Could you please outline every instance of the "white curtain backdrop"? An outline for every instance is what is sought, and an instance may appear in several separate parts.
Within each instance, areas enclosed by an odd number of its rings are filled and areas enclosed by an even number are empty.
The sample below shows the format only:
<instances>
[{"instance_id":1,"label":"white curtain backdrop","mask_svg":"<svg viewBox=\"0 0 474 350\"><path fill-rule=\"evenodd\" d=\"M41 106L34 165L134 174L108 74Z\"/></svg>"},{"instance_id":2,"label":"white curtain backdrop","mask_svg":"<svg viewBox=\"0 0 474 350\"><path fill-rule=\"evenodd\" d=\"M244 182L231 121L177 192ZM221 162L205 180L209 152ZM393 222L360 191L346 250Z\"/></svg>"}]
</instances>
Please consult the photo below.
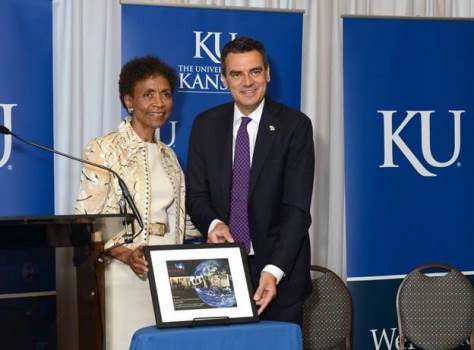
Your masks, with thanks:
<instances>
[{"instance_id":1,"label":"white curtain backdrop","mask_svg":"<svg viewBox=\"0 0 474 350\"><path fill-rule=\"evenodd\" d=\"M275 9L297 9L305 11L304 22L302 98L302 110L313 120L316 148L316 173L312 209L313 222L310 232L312 244L313 262L330 268L345 276L344 175L342 66L342 15L469 17L474 16L474 0L206 0L178 0L172 1L144 0L140 3L209 6L230 6ZM120 123L120 104L118 96L118 76L120 69L120 40L121 24L119 0L53 0L54 44L54 110L55 148L80 157L85 144L91 138L109 132ZM55 206L57 214L71 214L79 181L80 165L68 160L55 158Z\"/></svg>"}]
</instances>

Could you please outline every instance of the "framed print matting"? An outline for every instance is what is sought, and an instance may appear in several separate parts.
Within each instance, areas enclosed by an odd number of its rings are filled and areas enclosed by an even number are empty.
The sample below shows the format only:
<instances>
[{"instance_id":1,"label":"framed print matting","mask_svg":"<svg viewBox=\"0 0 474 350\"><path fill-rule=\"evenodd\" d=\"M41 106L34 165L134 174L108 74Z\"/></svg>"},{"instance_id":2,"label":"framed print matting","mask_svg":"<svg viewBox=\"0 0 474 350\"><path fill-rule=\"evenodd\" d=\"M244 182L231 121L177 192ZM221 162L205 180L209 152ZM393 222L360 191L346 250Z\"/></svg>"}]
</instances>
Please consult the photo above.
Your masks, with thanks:
<instances>
[{"instance_id":1,"label":"framed print matting","mask_svg":"<svg viewBox=\"0 0 474 350\"><path fill-rule=\"evenodd\" d=\"M255 304L252 299L253 293L246 260L241 246L236 244L202 244L198 245L179 245L145 246L145 255L149 265L149 281L156 321L158 327L166 327L247 322L253 322L258 320Z\"/></svg>"}]
</instances>

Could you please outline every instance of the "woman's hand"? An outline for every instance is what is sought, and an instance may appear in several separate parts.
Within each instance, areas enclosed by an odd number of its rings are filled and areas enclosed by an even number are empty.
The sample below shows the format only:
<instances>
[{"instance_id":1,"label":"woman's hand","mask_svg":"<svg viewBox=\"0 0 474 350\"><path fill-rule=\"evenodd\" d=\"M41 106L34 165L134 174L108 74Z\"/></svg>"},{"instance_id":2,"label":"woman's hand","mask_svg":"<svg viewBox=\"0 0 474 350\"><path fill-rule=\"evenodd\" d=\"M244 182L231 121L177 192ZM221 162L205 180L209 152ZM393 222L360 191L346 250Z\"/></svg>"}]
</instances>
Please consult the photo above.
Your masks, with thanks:
<instances>
[{"instance_id":1,"label":"woman's hand","mask_svg":"<svg viewBox=\"0 0 474 350\"><path fill-rule=\"evenodd\" d=\"M144 256L143 250L143 246L139 246L133 250L125 247L119 247L112 249L109 253L111 256L129 265L130 267L139 278L144 278L148 272L148 264Z\"/></svg>"},{"instance_id":2,"label":"woman's hand","mask_svg":"<svg viewBox=\"0 0 474 350\"><path fill-rule=\"evenodd\" d=\"M143 246L139 246L133 250L130 250L130 253L128 254L126 262L137 275L141 278L145 278L148 272L148 264L144 256L143 250Z\"/></svg>"}]
</instances>

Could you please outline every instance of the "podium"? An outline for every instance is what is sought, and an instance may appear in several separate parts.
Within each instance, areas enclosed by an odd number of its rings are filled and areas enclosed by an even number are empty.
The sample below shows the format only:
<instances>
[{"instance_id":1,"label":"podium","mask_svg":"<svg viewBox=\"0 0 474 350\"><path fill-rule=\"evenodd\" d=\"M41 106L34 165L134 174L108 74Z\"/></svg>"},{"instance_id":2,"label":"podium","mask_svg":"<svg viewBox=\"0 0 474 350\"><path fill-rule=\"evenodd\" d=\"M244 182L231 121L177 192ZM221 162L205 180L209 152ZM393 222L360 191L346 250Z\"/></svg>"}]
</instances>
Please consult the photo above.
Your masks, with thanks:
<instances>
[{"instance_id":1,"label":"podium","mask_svg":"<svg viewBox=\"0 0 474 350\"><path fill-rule=\"evenodd\" d=\"M121 215L67 215L32 217L6 217L0 218L0 248L53 247L56 252L56 296L57 348L77 349L81 350L102 349L104 336L104 316L104 260L102 256L104 244L122 227L125 219L130 224L134 217L130 215L125 218Z\"/></svg>"}]
</instances>

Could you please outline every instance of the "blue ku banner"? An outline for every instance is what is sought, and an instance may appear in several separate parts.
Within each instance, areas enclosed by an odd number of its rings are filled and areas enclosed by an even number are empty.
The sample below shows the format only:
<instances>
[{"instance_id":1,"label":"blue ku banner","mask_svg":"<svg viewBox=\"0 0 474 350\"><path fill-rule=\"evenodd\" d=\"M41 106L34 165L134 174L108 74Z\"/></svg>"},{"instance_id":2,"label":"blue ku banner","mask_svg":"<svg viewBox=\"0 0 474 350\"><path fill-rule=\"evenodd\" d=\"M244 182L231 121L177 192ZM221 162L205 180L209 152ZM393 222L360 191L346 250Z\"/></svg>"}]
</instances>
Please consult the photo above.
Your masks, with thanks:
<instances>
[{"instance_id":1,"label":"blue ku banner","mask_svg":"<svg viewBox=\"0 0 474 350\"><path fill-rule=\"evenodd\" d=\"M52 0L0 0L0 123L24 138L52 147L53 143L52 25ZM0 310L1 348L43 349L55 347L56 308L55 303L55 262L54 251L42 248L8 249L0 247ZM0 216L33 216L54 214L54 177L53 156L20 143L10 136L0 135Z\"/></svg>"},{"instance_id":2,"label":"blue ku banner","mask_svg":"<svg viewBox=\"0 0 474 350\"><path fill-rule=\"evenodd\" d=\"M176 92L174 96L174 109L169 121L161 130L161 140L175 149L182 166L186 167L189 134L194 119L197 114L212 107L232 100L231 95L222 83L220 76L220 51L227 42L238 36L251 36L261 41L265 46L269 59L271 70L271 80L268 90L269 96L296 109L300 107L302 33L303 17L301 12L277 12L252 10L132 5L122 5L122 63L135 57L147 55L156 55L175 68L179 78Z\"/></svg>"},{"instance_id":3,"label":"blue ku banner","mask_svg":"<svg viewBox=\"0 0 474 350\"><path fill-rule=\"evenodd\" d=\"M348 280L354 300L355 322L354 349L398 349L398 335L395 298L401 279L418 265L433 262L449 264L469 275L473 275L474 263L472 252L474 244L474 227L472 199L474 195L474 106L473 90L474 78L474 20L456 20L393 18L349 18L343 20L345 147L346 209Z\"/></svg>"},{"instance_id":4,"label":"blue ku banner","mask_svg":"<svg viewBox=\"0 0 474 350\"><path fill-rule=\"evenodd\" d=\"M52 147L53 143L52 62L52 0L1 0L0 5L0 41L1 45L0 62L0 124L5 125L15 133L27 139ZM30 215L50 215L54 213L54 172L52 155L14 141L11 136L0 135L0 182L2 189L0 203L0 215L5 216Z\"/></svg>"}]
</instances>

